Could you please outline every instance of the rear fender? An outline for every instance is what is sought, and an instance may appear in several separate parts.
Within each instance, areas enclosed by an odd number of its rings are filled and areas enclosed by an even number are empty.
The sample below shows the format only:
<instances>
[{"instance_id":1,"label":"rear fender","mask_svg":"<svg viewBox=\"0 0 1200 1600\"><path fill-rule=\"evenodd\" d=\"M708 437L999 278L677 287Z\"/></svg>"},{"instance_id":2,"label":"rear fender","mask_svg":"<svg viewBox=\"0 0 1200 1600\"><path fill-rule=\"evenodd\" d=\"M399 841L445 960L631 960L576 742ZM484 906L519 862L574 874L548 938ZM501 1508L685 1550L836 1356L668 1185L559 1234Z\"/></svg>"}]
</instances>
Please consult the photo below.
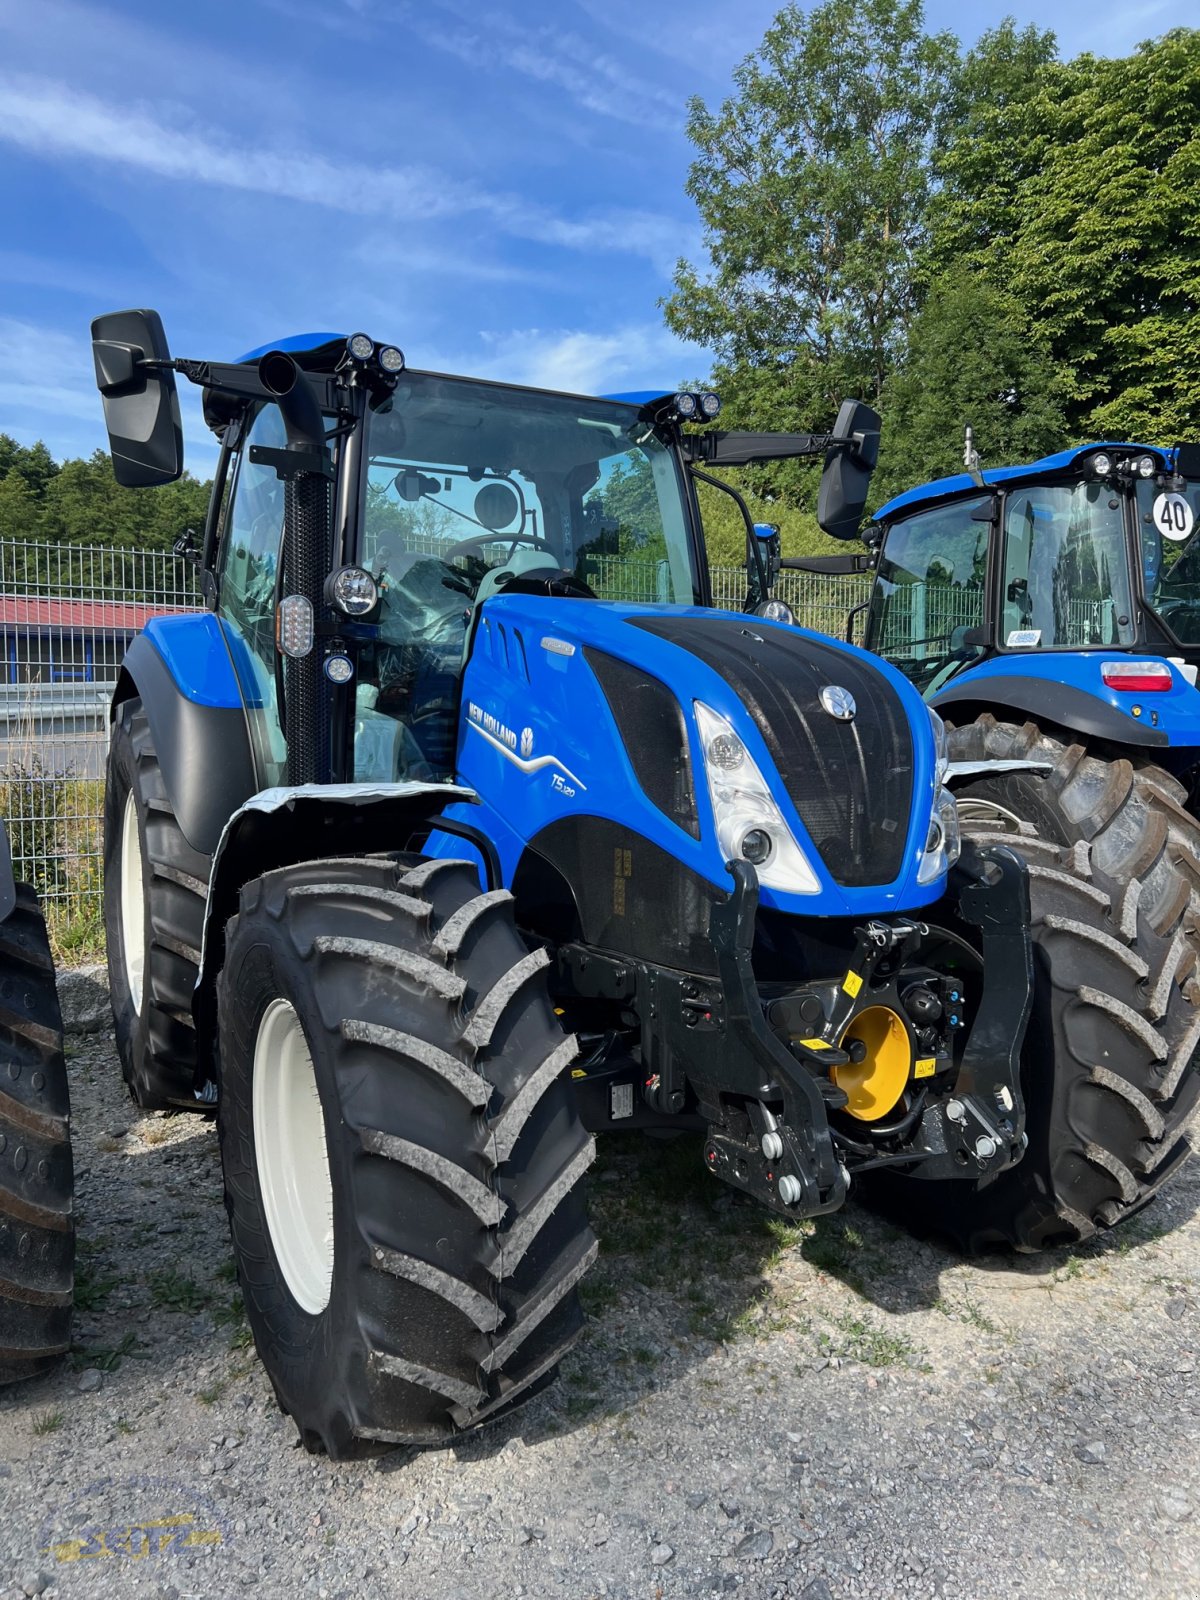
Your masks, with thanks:
<instances>
[{"instance_id":1,"label":"rear fender","mask_svg":"<svg viewBox=\"0 0 1200 1600\"><path fill-rule=\"evenodd\" d=\"M973 721L987 712L1036 721L1044 727L1055 727L1114 745L1162 751L1179 743L1200 744L1200 695L1188 688L1196 707L1185 720L1172 718L1169 726L1166 715L1173 708L1152 702L1172 700L1173 695L1123 696L1130 710L1101 694L1049 676L981 671L957 678L931 699L932 708L957 725ZM1155 726L1146 714L1136 719L1131 713L1134 704L1150 709L1160 721ZM1096 680L1101 683L1097 664Z\"/></svg>"}]
</instances>

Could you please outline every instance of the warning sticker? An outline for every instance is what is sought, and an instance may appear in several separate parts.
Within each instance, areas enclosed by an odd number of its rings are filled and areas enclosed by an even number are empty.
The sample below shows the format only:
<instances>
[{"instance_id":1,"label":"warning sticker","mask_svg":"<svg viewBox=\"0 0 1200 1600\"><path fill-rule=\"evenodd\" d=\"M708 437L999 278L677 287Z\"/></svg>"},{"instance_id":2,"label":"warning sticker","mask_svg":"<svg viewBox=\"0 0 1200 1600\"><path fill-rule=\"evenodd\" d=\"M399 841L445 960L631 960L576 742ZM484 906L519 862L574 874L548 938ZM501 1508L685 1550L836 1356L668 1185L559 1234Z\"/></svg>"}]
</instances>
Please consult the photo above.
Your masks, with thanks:
<instances>
[{"instance_id":1,"label":"warning sticker","mask_svg":"<svg viewBox=\"0 0 1200 1600\"><path fill-rule=\"evenodd\" d=\"M863 980L861 975L853 970L849 970L843 979L842 990L852 998L856 998L861 990Z\"/></svg>"},{"instance_id":2,"label":"warning sticker","mask_svg":"<svg viewBox=\"0 0 1200 1600\"><path fill-rule=\"evenodd\" d=\"M826 1050L831 1048L827 1041L819 1038L808 1038L800 1040L801 1044L811 1050L817 1051Z\"/></svg>"},{"instance_id":3,"label":"warning sticker","mask_svg":"<svg viewBox=\"0 0 1200 1600\"><path fill-rule=\"evenodd\" d=\"M1177 542L1187 539L1193 530L1195 520L1191 505L1185 495L1178 493L1162 493L1156 497L1152 510L1154 524L1164 538Z\"/></svg>"},{"instance_id":4,"label":"warning sticker","mask_svg":"<svg viewBox=\"0 0 1200 1600\"><path fill-rule=\"evenodd\" d=\"M914 1062L914 1078L924 1078L934 1075L936 1067L936 1058L919 1058Z\"/></svg>"}]
</instances>

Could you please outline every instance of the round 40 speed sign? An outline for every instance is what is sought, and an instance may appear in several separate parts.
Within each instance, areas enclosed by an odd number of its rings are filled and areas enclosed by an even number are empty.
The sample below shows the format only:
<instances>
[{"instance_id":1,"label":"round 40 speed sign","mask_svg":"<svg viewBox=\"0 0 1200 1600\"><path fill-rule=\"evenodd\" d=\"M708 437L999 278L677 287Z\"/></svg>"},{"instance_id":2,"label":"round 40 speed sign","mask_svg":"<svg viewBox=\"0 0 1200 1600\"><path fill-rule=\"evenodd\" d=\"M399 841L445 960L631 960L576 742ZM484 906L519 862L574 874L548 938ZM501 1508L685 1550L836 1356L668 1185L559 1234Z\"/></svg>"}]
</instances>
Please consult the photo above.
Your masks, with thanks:
<instances>
[{"instance_id":1,"label":"round 40 speed sign","mask_svg":"<svg viewBox=\"0 0 1200 1600\"><path fill-rule=\"evenodd\" d=\"M1155 499L1152 511L1154 523L1164 538L1174 541L1182 541L1188 538L1193 529L1195 519L1188 499L1182 493L1161 493Z\"/></svg>"}]
</instances>

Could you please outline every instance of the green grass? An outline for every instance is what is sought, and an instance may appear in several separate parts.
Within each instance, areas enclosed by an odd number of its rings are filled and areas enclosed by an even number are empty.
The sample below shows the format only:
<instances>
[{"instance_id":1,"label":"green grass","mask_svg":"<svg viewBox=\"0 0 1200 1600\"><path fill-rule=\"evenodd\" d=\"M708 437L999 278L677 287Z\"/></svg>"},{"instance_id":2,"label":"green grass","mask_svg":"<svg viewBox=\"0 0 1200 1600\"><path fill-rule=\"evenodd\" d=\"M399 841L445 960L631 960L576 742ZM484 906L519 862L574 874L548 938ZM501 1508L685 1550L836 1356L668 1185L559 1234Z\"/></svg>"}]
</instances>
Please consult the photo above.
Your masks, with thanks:
<instances>
[{"instance_id":1,"label":"green grass","mask_svg":"<svg viewBox=\"0 0 1200 1600\"><path fill-rule=\"evenodd\" d=\"M835 1356L874 1368L907 1365L918 1349L907 1335L891 1332L863 1316L849 1313L834 1320L838 1334L821 1333L818 1337L818 1347L823 1355Z\"/></svg>"},{"instance_id":2,"label":"green grass","mask_svg":"<svg viewBox=\"0 0 1200 1600\"><path fill-rule=\"evenodd\" d=\"M84 1259L78 1262L75 1269L74 1296L76 1310L85 1313L95 1313L103 1310L111 1293L122 1281L119 1275L101 1271Z\"/></svg>"},{"instance_id":3,"label":"green grass","mask_svg":"<svg viewBox=\"0 0 1200 1600\"><path fill-rule=\"evenodd\" d=\"M64 1413L60 1410L47 1410L32 1414L32 1429L35 1435L44 1436L58 1431L64 1420Z\"/></svg>"},{"instance_id":4,"label":"green grass","mask_svg":"<svg viewBox=\"0 0 1200 1600\"><path fill-rule=\"evenodd\" d=\"M70 1353L70 1362L75 1369L96 1368L104 1372L112 1372L118 1370L125 1358L142 1359L143 1354L135 1334L129 1332L115 1346L73 1346Z\"/></svg>"},{"instance_id":5,"label":"green grass","mask_svg":"<svg viewBox=\"0 0 1200 1600\"><path fill-rule=\"evenodd\" d=\"M151 1273L147 1280L151 1293L152 1302L157 1308L168 1311L193 1313L205 1309L211 1302L211 1293L189 1276L175 1268L166 1268Z\"/></svg>"}]
</instances>

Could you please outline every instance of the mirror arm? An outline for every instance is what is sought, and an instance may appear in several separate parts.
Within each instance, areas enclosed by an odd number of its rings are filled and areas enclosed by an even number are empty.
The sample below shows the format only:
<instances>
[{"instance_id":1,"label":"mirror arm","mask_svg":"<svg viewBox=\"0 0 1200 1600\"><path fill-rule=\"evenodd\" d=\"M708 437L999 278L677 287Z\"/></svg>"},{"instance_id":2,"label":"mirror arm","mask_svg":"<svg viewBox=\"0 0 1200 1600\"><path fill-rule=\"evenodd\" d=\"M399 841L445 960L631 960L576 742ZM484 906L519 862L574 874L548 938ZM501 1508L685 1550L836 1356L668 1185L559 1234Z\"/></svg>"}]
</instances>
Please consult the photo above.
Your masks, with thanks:
<instances>
[{"instance_id":1,"label":"mirror arm","mask_svg":"<svg viewBox=\"0 0 1200 1600\"><path fill-rule=\"evenodd\" d=\"M706 434L685 436L682 442L685 456L690 463L703 462L708 465L741 466L761 461L791 459L815 456L835 448L855 448L860 436L852 439L840 438L833 434L805 434L726 432L718 430Z\"/></svg>"}]
</instances>

